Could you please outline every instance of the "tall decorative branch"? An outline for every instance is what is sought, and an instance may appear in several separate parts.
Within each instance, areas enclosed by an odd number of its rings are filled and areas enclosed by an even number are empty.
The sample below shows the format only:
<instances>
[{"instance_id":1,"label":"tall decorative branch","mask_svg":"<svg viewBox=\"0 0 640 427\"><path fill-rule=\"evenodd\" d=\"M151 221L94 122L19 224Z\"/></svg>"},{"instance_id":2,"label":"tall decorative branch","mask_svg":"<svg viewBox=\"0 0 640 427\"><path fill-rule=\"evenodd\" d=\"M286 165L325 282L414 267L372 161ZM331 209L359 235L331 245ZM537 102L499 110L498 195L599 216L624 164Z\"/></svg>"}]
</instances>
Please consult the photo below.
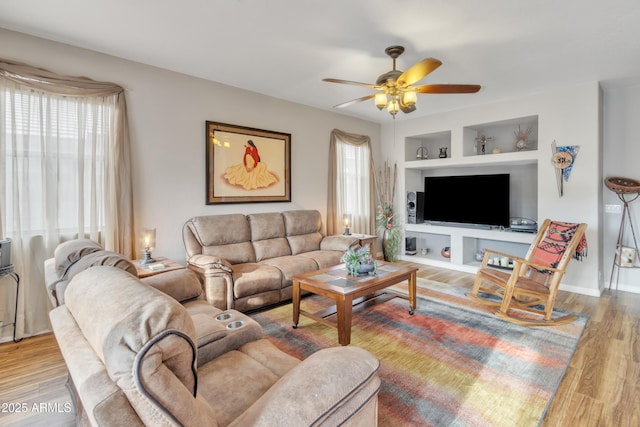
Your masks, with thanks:
<instances>
[{"instance_id":1,"label":"tall decorative branch","mask_svg":"<svg viewBox=\"0 0 640 427\"><path fill-rule=\"evenodd\" d=\"M397 165L395 162L392 168L386 160L382 169L380 170L378 179L376 181L376 188L377 194L380 204L380 206L393 208L395 199L395 195L397 179Z\"/></svg>"},{"instance_id":2,"label":"tall decorative branch","mask_svg":"<svg viewBox=\"0 0 640 427\"><path fill-rule=\"evenodd\" d=\"M380 203L376 220L378 229L383 235L382 239L384 256L385 261L395 262L398 258L398 253L400 241L400 231L398 218L394 211L394 205L397 183L397 165L395 162L392 168L386 160L376 182L376 189L378 197Z\"/></svg>"}]
</instances>

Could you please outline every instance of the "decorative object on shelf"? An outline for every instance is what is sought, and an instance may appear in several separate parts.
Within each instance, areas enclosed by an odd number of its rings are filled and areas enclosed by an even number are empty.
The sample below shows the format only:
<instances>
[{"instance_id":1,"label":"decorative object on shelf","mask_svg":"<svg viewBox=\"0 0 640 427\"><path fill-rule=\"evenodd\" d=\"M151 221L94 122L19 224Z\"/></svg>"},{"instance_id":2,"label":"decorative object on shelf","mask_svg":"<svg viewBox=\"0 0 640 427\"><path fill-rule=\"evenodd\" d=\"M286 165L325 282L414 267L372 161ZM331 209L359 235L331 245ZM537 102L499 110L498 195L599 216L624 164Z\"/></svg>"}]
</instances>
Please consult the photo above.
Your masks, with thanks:
<instances>
[{"instance_id":1,"label":"decorative object on shelf","mask_svg":"<svg viewBox=\"0 0 640 427\"><path fill-rule=\"evenodd\" d=\"M475 138L476 142L476 144L475 148L476 154L482 154L482 155L486 154L487 148L487 143L492 140L493 140L493 137L487 137L484 135L479 135L479 136Z\"/></svg>"},{"instance_id":2,"label":"decorative object on shelf","mask_svg":"<svg viewBox=\"0 0 640 427\"><path fill-rule=\"evenodd\" d=\"M616 289L617 291L620 268L640 268L640 263L638 243L630 211L629 204L640 197L640 181L628 178L616 177L610 177L605 179L605 186L610 190L614 192L623 203L623 211L618 235L609 284L610 290L615 274L616 282ZM624 244L625 234L628 227L631 232L631 237L633 241L633 247Z\"/></svg>"},{"instance_id":3,"label":"decorative object on shelf","mask_svg":"<svg viewBox=\"0 0 640 427\"><path fill-rule=\"evenodd\" d=\"M378 231L382 233L382 243L384 260L390 262L396 262L398 259L398 254L400 243L400 236L401 232L398 217L394 212L395 193L397 181L397 163L391 168L385 160L384 166L376 180L376 187L378 198L380 202L376 219Z\"/></svg>"},{"instance_id":4,"label":"decorative object on shelf","mask_svg":"<svg viewBox=\"0 0 640 427\"><path fill-rule=\"evenodd\" d=\"M559 196L562 197L564 192L564 186L563 182L568 180L574 164L579 150L579 146L563 146L557 147L555 139L551 145L552 153L551 162L555 169Z\"/></svg>"},{"instance_id":5,"label":"decorative object on shelf","mask_svg":"<svg viewBox=\"0 0 640 427\"><path fill-rule=\"evenodd\" d=\"M448 157L447 152L447 147L440 147L439 158L446 158Z\"/></svg>"},{"instance_id":6,"label":"decorative object on shelf","mask_svg":"<svg viewBox=\"0 0 640 427\"><path fill-rule=\"evenodd\" d=\"M369 95L337 105L333 108L347 107L356 103L373 99L377 108L381 110L386 109L394 118L399 111L407 114L416 110L417 94L422 93L435 94L475 93L480 90L481 86L472 84L436 84L413 86L417 82L439 67L443 63L435 58L427 58L415 64L404 72L396 69L396 60L404 51L404 46L391 46L385 49L385 53L393 60L393 69L379 76L375 84L364 83L339 79L327 78L322 80L327 82L362 86L377 90L377 93Z\"/></svg>"},{"instance_id":7,"label":"decorative object on shelf","mask_svg":"<svg viewBox=\"0 0 640 427\"><path fill-rule=\"evenodd\" d=\"M451 249L448 245L441 250L441 256L443 256L445 258L449 259L451 255Z\"/></svg>"},{"instance_id":8,"label":"decorative object on shelf","mask_svg":"<svg viewBox=\"0 0 640 427\"><path fill-rule=\"evenodd\" d=\"M515 141L515 147L517 151L523 151L528 149L528 139L531 134L533 130L533 126L529 126L524 130L521 129L520 125L518 125L518 130L514 131Z\"/></svg>"},{"instance_id":9,"label":"decorative object on shelf","mask_svg":"<svg viewBox=\"0 0 640 427\"><path fill-rule=\"evenodd\" d=\"M417 254L417 249L416 244L417 240L416 237L408 236L410 237L405 237L405 253L406 255L410 255L412 256Z\"/></svg>"},{"instance_id":10,"label":"decorative object on shelf","mask_svg":"<svg viewBox=\"0 0 640 427\"><path fill-rule=\"evenodd\" d=\"M155 259L151 258L151 250L155 249L156 239L156 229L154 228L152 229L143 229L142 231L141 238L143 243L144 249L144 258L139 262L142 264L151 264L155 262Z\"/></svg>"},{"instance_id":11,"label":"decorative object on shelf","mask_svg":"<svg viewBox=\"0 0 640 427\"><path fill-rule=\"evenodd\" d=\"M356 277L363 275L375 275L377 272L377 262L371 254L369 244L365 244L364 246L358 246L354 248L349 248L342 257L340 261L344 262L349 275Z\"/></svg>"},{"instance_id":12,"label":"decorative object on shelf","mask_svg":"<svg viewBox=\"0 0 640 427\"><path fill-rule=\"evenodd\" d=\"M494 147L492 151L492 154L499 154L503 151L498 147Z\"/></svg>"},{"instance_id":13,"label":"decorative object on shelf","mask_svg":"<svg viewBox=\"0 0 640 427\"><path fill-rule=\"evenodd\" d=\"M416 152L416 158L422 160L427 159L428 157L429 151L426 147L422 146L418 148Z\"/></svg>"},{"instance_id":14,"label":"decorative object on shelf","mask_svg":"<svg viewBox=\"0 0 640 427\"><path fill-rule=\"evenodd\" d=\"M351 215L347 213L345 214L344 215L344 226L345 226L343 234L348 236L351 235L350 228L350 221Z\"/></svg>"}]
</instances>

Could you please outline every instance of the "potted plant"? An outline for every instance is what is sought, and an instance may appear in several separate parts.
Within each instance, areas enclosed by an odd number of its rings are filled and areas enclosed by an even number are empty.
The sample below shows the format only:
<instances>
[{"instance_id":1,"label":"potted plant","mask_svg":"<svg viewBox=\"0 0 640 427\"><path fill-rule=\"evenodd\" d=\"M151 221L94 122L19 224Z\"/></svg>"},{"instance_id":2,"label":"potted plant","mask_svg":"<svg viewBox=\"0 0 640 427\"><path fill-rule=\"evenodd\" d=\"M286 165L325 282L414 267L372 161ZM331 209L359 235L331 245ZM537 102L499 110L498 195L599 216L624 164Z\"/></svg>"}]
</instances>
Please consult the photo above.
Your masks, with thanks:
<instances>
[{"instance_id":1,"label":"potted plant","mask_svg":"<svg viewBox=\"0 0 640 427\"><path fill-rule=\"evenodd\" d=\"M353 248L349 248L342 257L340 261L344 262L348 272L348 274L355 277L366 274L375 275L377 271L377 263L371 254L369 244L362 246L357 246Z\"/></svg>"}]
</instances>

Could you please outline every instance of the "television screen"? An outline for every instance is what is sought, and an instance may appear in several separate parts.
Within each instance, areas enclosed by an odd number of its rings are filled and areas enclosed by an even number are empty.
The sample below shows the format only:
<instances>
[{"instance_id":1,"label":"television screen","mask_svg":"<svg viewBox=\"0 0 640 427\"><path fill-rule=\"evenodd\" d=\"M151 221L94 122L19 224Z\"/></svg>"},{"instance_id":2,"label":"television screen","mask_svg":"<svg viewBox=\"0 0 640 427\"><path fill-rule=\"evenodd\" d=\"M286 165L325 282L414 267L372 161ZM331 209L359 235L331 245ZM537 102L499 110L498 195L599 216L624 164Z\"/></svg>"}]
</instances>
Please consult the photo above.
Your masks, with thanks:
<instances>
[{"instance_id":1,"label":"television screen","mask_svg":"<svg viewBox=\"0 0 640 427\"><path fill-rule=\"evenodd\" d=\"M428 222L440 222L479 225L486 226L500 226L509 227L510 183L509 174L489 174L483 175L447 176L425 177L425 202L424 219Z\"/></svg>"}]
</instances>

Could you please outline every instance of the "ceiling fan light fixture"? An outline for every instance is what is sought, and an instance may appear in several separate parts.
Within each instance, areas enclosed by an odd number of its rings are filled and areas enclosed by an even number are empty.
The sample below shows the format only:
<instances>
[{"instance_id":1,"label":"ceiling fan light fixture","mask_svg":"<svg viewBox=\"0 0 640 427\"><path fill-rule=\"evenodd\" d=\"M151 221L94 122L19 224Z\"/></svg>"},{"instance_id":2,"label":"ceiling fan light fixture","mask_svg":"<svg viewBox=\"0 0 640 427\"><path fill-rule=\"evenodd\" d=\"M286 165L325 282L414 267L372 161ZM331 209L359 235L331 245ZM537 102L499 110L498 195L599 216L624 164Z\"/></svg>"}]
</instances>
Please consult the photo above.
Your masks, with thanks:
<instances>
[{"instance_id":1,"label":"ceiling fan light fixture","mask_svg":"<svg viewBox=\"0 0 640 427\"><path fill-rule=\"evenodd\" d=\"M399 111L408 114L416 110L417 94L460 94L475 93L479 91L482 86L473 84L428 84L416 86L414 85L443 64L440 60L429 57L413 65L404 72L396 68L396 59L405 51L403 46L390 46L384 51L393 60L393 69L377 77L376 84L329 78L322 80L328 82L355 85L373 89L378 92L336 105L335 108L341 108L374 98L375 106L381 111L385 108L394 118Z\"/></svg>"},{"instance_id":2,"label":"ceiling fan light fixture","mask_svg":"<svg viewBox=\"0 0 640 427\"><path fill-rule=\"evenodd\" d=\"M387 106L387 94L383 92L380 92L375 94L375 104L378 109L381 110Z\"/></svg>"},{"instance_id":3,"label":"ceiling fan light fixture","mask_svg":"<svg viewBox=\"0 0 640 427\"><path fill-rule=\"evenodd\" d=\"M391 115L395 117L395 116L399 110L399 102L397 98L392 98L394 99L390 100L387 106L387 110Z\"/></svg>"},{"instance_id":4,"label":"ceiling fan light fixture","mask_svg":"<svg viewBox=\"0 0 640 427\"><path fill-rule=\"evenodd\" d=\"M416 104L417 100L417 93L415 90L411 89L412 90L405 91L402 96L402 103L407 106L412 106Z\"/></svg>"}]
</instances>

